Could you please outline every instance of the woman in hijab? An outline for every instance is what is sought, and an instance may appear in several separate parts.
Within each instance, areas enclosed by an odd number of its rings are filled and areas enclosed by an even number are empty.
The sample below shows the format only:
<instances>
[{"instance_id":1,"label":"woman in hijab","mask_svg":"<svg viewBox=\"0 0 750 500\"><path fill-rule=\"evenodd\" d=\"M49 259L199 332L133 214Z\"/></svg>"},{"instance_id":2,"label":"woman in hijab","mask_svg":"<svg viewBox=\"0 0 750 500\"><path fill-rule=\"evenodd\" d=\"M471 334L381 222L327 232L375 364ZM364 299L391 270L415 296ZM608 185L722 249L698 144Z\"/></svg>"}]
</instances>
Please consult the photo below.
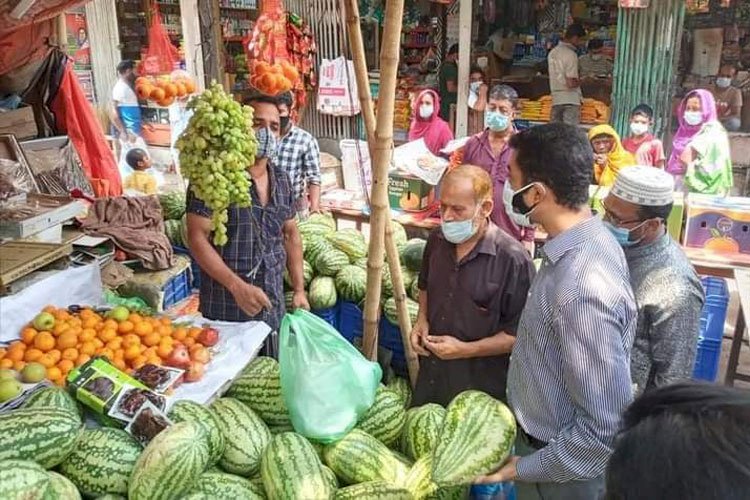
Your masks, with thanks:
<instances>
[{"instance_id":1,"label":"woman in hijab","mask_svg":"<svg viewBox=\"0 0 750 500\"><path fill-rule=\"evenodd\" d=\"M620 137L612 127L605 124L594 126L589 132L588 137L594 151L594 176L596 184L603 186L612 186L619 171L623 168L636 165L635 157L622 146Z\"/></svg>"},{"instance_id":2,"label":"woman in hijab","mask_svg":"<svg viewBox=\"0 0 750 500\"><path fill-rule=\"evenodd\" d=\"M691 92L684 98L679 107L677 116L679 128L674 138L671 155L666 170L675 177L675 186L677 190L697 193L727 195L733 184L731 154L727 132L718 120L715 101L711 91L699 89Z\"/></svg>"},{"instance_id":3,"label":"woman in hijab","mask_svg":"<svg viewBox=\"0 0 750 500\"><path fill-rule=\"evenodd\" d=\"M423 139L431 153L438 156L449 141L453 140L453 134L448 123L439 117L440 104L440 100L437 93L433 90L428 89L419 93L412 106L412 120L409 131L408 140L411 142L419 139Z\"/></svg>"}]
</instances>

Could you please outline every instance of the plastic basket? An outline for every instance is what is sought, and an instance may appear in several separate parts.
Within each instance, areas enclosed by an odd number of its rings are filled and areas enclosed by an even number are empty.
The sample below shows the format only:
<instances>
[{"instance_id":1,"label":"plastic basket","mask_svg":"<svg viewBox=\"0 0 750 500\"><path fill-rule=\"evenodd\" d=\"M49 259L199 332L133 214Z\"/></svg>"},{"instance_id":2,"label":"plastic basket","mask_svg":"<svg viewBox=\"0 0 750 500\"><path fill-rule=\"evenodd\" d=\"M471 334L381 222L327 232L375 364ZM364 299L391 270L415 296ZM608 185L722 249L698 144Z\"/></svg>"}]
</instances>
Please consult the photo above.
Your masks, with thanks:
<instances>
[{"instance_id":1,"label":"plastic basket","mask_svg":"<svg viewBox=\"0 0 750 500\"><path fill-rule=\"evenodd\" d=\"M392 366L397 373L400 370L406 371L406 362L404 348L399 327L390 323L383 315L379 324L379 345L383 348L389 350L392 354Z\"/></svg>"},{"instance_id":2,"label":"plastic basket","mask_svg":"<svg viewBox=\"0 0 750 500\"><path fill-rule=\"evenodd\" d=\"M693 374L693 379L703 380L713 382L716 378L718 370L722 344L722 340L700 339L698 343Z\"/></svg>"},{"instance_id":3,"label":"plastic basket","mask_svg":"<svg viewBox=\"0 0 750 500\"><path fill-rule=\"evenodd\" d=\"M363 335L363 313L356 303L346 301L342 301L339 306L338 331L349 341L354 343L354 339Z\"/></svg>"},{"instance_id":4,"label":"plastic basket","mask_svg":"<svg viewBox=\"0 0 750 500\"><path fill-rule=\"evenodd\" d=\"M704 340L708 339L717 341L721 341L723 337L725 322L727 314L729 295L727 284L724 279L712 277L703 277L701 280L706 296L706 300L701 315L701 325L700 338Z\"/></svg>"},{"instance_id":5,"label":"plastic basket","mask_svg":"<svg viewBox=\"0 0 750 500\"><path fill-rule=\"evenodd\" d=\"M174 305L184 299L190 296L192 289L190 285L190 268L186 268L184 271L170 279L164 286L163 289L164 297L162 303L164 310Z\"/></svg>"},{"instance_id":6,"label":"plastic basket","mask_svg":"<svg viewBox=\"0 0 750 500\"><path fill-rule=\"evenodd\" d=\"M180 246L173 245L173 249L174 253L181 255L185 255L191 258L191 268L192 280L191 284L192 288L200 288L200 283L201 273L199 265L197 263L192 257L188 249Z\"/></svg>"},{"instance_id":7,"label":"plastic basket","mask_svg":"<svg viewBox=\"0 0 750 500\"><path fill-rule=\"evenodd\" d=\"M338 319L340 306L338 302L335 306L327 309L323 309L313 310L311 312L321 318L332 326L338 330Z\"/></svg>"}]
</instances>

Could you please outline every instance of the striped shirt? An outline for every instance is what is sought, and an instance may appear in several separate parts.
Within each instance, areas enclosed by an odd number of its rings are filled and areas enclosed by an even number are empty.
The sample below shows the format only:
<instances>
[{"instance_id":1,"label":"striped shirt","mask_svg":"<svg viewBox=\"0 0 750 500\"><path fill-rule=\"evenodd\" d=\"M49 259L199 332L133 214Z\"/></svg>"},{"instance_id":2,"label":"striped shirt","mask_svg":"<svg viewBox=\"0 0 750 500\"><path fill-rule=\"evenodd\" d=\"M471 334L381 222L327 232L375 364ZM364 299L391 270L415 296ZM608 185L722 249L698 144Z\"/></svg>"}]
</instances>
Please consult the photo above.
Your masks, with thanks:
<instances>
[{"instance_id":1,"label":"striped shirt","mask_svg":"<svg viewBox=\"0 0 750 500\"><path fill-rule=\"evenodd\" d=\"M609 458L622 413L631 400L630 355L637 323L636 306L630 285L627 265L621 248L597 217L591 217L547 242L543 248L544 260L530 290L530 295L520 321L508 376L508 398L519 424L530 436L549 444L534 454L521 458L517 465L518 480L529 482L564 482L594 478L602 474Z\"/></svg>"},{"instance_id":2,"label":"striped shirt","mask_svg":"<svg viewBox=\"0 0 750 500\"><path fill-rule=\"evenodd\" d=\"M318 142L311 134L300 128L293 125L288 133L280 139L274 163L289 175L291 181L295 201L305 196L306 190L309 185L320 185L320 154Z\"/></svg>"}]
</instances>

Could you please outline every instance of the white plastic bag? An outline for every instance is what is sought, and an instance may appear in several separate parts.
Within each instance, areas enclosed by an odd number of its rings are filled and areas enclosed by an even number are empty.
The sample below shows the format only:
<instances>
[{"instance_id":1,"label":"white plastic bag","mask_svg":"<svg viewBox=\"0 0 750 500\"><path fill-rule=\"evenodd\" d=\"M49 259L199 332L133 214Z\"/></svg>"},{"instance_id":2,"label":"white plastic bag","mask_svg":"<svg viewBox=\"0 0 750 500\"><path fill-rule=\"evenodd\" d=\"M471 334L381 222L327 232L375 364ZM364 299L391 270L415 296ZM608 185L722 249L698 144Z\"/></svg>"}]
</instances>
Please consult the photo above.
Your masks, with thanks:
<instances>
[{"instance_id":1,"label":"white plastic bag","mask_svg":"<svg viewBox=\"0 0 750 500\"><path fill-rule=\"evenodd\" d=\"M353 63L342 56L333 60L323 59L319 69L319 85L317 105L317 109L320 113L338 116L353 116L361 112Z\"/></svg>"}]
</instances>

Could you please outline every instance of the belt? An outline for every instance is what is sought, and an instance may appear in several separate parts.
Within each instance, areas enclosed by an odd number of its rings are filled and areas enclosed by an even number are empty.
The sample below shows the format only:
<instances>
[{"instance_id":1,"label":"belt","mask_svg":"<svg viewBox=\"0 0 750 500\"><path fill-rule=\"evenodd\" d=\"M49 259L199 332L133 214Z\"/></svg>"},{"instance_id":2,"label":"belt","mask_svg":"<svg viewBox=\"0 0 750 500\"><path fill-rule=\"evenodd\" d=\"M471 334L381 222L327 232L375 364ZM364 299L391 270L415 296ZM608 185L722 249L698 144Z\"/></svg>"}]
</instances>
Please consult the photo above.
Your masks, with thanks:
<instances>
[{"instance_id":1,"label":"belt","mask_svg":"<svg viewBox=\"0 0 750 500\"><path fill-rule=\"evenodd\" d=\"M523 440L530 446L538 450L543 448L547 446L547 443L534 437L530 435L519 425L518 430Z\"/></svg>"}]
</instances>

